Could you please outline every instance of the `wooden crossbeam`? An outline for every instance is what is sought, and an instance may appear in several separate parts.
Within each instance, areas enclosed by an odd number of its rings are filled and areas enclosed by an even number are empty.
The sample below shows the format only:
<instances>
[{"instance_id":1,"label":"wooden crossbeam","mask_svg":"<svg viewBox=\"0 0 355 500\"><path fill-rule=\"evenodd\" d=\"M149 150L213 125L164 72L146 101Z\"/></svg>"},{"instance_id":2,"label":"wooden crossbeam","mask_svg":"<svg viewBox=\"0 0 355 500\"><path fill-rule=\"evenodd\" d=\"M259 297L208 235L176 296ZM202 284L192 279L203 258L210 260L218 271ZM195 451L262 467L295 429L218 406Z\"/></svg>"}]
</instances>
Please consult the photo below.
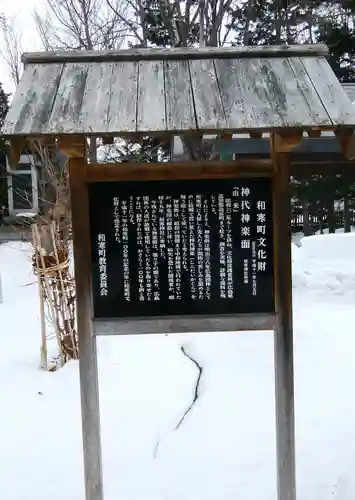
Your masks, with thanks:
<instances>
[{"instance_id":1,"label":"wooden crossbeam","mask_svg":"<svg viewBox=\"0 0 355 500\"><path fill-rule=\"evenodd\" d=\"M253 131L249 132L250 139L262 139L263 134L262 131Z\"/></svg>"},{"instance_id":2,"label":"wooden crossbeam","mask_svg":"<svg viewBox=\"0 0 355 500\"><path fill-rule=\"evenodd\" d=\"M293 150L297 146L301 143L303 136L303 131L299 129L290 130L277 132L273 132L270 137L270 141L271 153L274 154L283 153L287 153Z\"/></svg>"},{"instance_id":3,"label":"wooden crossbeam","mask_svg":"<svg viewBox=\"0 0 355 500\"><path fill-rule=\"evenodd\" d=\"M334 133L338 140L344 155L348 160L355 160L355 137L353 129L338 129L334 131Z\"/></svg>"},{"instance_id":4,"label":"wooden crossbeam","mask_svg":"<svg viewBox=\"0 0 355 500\"><path fill-rule=\"evenodd\" d=\"M85 158L86 154L86 141L84 136L72 135L74 136L63 136L59 137L58 141L59 145L59 149L69 157L67 158Z\"/></svg>"},{"instance_id":5,"label":"wooden crossbeam","mask_svg":"<svg viewBox=\"0 0 355 500\"><path fill-rule=\"evenodd\" d=\"M102 138L102 144L105 145L112 145L114 142L114 136L105 136L103 137Z\"/></svg>"},{"instance_id":6,"label":"wooden crossbeam","mask_svg":"<svg viewBox=\"0 0 355 500\"><path fill-rule=\"evenodd\" d=\"M179 163L130 163L108 164L90 164L86 165L86 178L87 182L140 180L187 179L218 178L233 178L241 175L249 177L264 176L271 176L273 169L272 161L269 159L263 160L245 160L229 162L217 161L202 161Z\"/></svg>"},{"instance_id":7,"label":"wooden crossbeam","mask_svg":"<svg viewBox=\"0 0 355 500\"><path fill-rule=\"evenodd\" d=\"M308 137L313 138L320 138L322 134L322 131L319 129L312 129L307 131Z\"/></svg>"},{"instance_id":8,"label":"wooden crossbeam","mask_svg":"<svg viewBox=\"0 0 355 500\"><path fill-rule=\"evenodd\" d=\"M20 157L24 150L26 146L26 142L25 138L12 138L11 141L10 145L10 149L9 160L11 168L16 168L18 165L20 158Z\"/></svg>"}]
</instances>

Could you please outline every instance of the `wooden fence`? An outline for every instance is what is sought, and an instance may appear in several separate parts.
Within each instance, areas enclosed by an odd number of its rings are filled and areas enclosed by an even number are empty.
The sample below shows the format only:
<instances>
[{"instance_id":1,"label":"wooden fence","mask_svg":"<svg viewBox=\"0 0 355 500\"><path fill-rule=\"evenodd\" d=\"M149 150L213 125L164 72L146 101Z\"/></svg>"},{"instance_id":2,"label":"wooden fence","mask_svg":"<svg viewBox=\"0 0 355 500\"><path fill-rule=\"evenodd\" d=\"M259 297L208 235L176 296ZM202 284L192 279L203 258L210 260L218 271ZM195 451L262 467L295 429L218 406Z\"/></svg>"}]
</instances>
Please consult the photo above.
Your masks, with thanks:
<instances>
[{"instance_id":1,"label":"wooden fence","mask_svg":"<svg viewBox=\"0 0 355 500\"><path fill-rule=\"evenodd\" d=\"M328 229L329 227L327 214L324 214L321 221L319 214L310 214L309 217L310 226L312 229L313 234L322 229ZM292 212L291 221L291 227L293 233L303 232L304 228L304 224L303 215L302 211L297 208L293 208ZM345 227L344 212L343 210L336 210L334 213L334 218L333 227L336 229L342 229ZM355 211L351 210L348 217L350 226L355 226Z\"/></svg>"}]
</instances>

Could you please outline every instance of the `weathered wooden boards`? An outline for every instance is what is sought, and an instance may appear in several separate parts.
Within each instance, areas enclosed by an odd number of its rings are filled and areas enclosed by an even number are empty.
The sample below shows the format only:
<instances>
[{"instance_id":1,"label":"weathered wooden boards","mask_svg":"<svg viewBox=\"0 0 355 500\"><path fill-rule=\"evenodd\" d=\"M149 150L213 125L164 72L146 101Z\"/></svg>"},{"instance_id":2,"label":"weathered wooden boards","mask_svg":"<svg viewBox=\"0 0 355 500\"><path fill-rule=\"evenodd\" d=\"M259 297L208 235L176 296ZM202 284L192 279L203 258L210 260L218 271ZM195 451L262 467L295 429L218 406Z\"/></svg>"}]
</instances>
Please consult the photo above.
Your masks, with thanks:
<instances>
[{"instance_id":1,"label":"weathered wooden boards","mask_svg":"<svg viewBox=\"0 0 355 500\"><path fill-rule=\"evenodd\" d=\"M56 51L24 53L21 60L25 64L51 62L63 63L64 62L74 62L83 61L88 62L121 61L160 60L170 60L224 58L289 57L292 56L325 56L329 53L328 47L324 44L314 44L259 46L207 47L201 48L189 47L169 48L142 48L95 51Z\"/></svg>"},{"instance_id":2,"label":"weathered wooden boards","mask_svg":"<svg viewBox=\"0 0 355 500\"><path fill-rule=\"evenodd\" d=\"M25 70L17 89L6 118L6 122L3 128L3 133L14 134L19 134L30 133L34 131L37 133L46 133L52 109L56 99L63 69L63 64L38 64L34 65L29 65Z\"/></svg>"},{"instance_id":3,"label":"weathered wooden boards","mask_svg":"<svg viewBox=\"0 0 355 500\"><path fill-rule=\"evenodd\" d=\"M228 128L255 128L255 123L260 128L291 127L301 127L309 125L329 125L329 117L315 91L310 80L304 70L301 60L297 57L287 59L258 59L237 61L233 60L219 60L215 61L216 70L228 123Z\"/></svg>"},{"instance_id":4,"label":"weathered wooden boards","mask_svg":"<svg viewBox=\"0 0 355 500\"><path fill-rule=\"evenodd\" d=\"M355 125L355 109L324 57L315 56L265 57L225 58L194 58L154 60L94 61L86 60L84 52L81 60L79 56L72 62L49 62L45 64L33 63L28 64L14 98L2 132L6 135L67 134L104 134L119 135L131 133L202 131L221 131L270 130L293 127L313 127L330 128Z\"/></svg>"}]
</instances>

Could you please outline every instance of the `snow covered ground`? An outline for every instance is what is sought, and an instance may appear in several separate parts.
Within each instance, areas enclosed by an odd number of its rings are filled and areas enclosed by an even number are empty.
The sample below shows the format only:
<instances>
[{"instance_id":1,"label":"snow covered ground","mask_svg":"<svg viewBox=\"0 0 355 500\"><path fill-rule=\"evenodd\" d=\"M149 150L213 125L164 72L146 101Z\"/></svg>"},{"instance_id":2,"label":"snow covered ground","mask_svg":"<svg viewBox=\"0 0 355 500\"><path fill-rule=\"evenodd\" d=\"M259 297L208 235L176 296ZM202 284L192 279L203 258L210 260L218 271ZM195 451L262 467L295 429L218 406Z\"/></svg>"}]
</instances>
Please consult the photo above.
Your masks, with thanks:
<instances>
[{"instance_id":1,"label":"snow covered ground","mask_svg":"<svg viewBox=\"0 0 355 500\"><path fill-rule=\"evenodd\" d=\"M272 332L102 338L98 341L105 500L276 500L273 347ZM355 500L355 494L355 327L355 234L339 234L303 238L301 247L293 246L294 284L297 477L298 500ZM84 500L78 367L74 361L56 373L46 373L38 369L40 336L37 286L31 271L27 244L13 243L0 246L0 265L4 302L0 307L0 500ZM197 368L181 353L181 345L203 365L200 400L177 431L173 429L192 400Z\"/></svg>"}]
</instances>

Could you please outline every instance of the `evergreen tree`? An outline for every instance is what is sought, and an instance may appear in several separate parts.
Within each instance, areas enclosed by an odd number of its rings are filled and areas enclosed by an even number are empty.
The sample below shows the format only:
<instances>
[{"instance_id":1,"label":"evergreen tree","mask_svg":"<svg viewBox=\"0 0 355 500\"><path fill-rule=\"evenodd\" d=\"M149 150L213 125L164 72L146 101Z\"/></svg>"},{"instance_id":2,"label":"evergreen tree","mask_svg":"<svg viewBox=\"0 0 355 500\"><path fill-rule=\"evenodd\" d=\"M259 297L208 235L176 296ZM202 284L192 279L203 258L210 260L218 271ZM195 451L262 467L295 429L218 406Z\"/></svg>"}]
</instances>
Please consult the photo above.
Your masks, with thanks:
<instances>
[{"instance_id":1,"label":"evergreen tree","mask_svg":"<svg viewBox=\"0 0 355 500\"><path fill-rule=\"evenodd\" d=\"M317 17L317 11L323 0L243 0L241 7L234 12L233 19L233 29L235 33L234 43L245 45L267 45L305 43L314 43L315 39L315 35L314 30Z\"/></svg>"},{"instance_id":2,"label":"evergreen tree","mask_svg":"<svg viewBox=\"0 0 355 500\"><path fill-rule=\"evenodd\" d=\"M352 82L355 78L355 31L354 27L355 13L355 0L340 0L334 1L323 2L323 7L325 10L319 19L316 31L316 35L317 41L324 43L328 46L330 54L328 60L333 70L341 82Z\"/></svg>"},{"instance_id":3,"label":"evergreen tree","mask_svg":"<svg viewBox=\"0 0 355 500\"><path fill-rule=\"evenodd\" d=\"M168 1L164 3L157 2L154 0L147 0L143 1L144 13L143 21L145 25L147 37L147 43L152 46L160 47L179 46L190 46L198 42L199 38L199 24L196 20L192 19L187 15L183 15L183 11L179 2ZM198 0L193 0L189 2L191 8L196 8L198 5Z\"/></svg>"},{"instance_id":4,"label":"evergreen tree","mask_svg":"<svg viewBox=\"0 0 355 500\"><path fill-rule=\"evenodd\" d=\"M2 83L0 83L0 129L1 129L4 123L5 118L9 108L9 98L10 94L8 94L4 91Z\"/></svg>"}]
</instances>

